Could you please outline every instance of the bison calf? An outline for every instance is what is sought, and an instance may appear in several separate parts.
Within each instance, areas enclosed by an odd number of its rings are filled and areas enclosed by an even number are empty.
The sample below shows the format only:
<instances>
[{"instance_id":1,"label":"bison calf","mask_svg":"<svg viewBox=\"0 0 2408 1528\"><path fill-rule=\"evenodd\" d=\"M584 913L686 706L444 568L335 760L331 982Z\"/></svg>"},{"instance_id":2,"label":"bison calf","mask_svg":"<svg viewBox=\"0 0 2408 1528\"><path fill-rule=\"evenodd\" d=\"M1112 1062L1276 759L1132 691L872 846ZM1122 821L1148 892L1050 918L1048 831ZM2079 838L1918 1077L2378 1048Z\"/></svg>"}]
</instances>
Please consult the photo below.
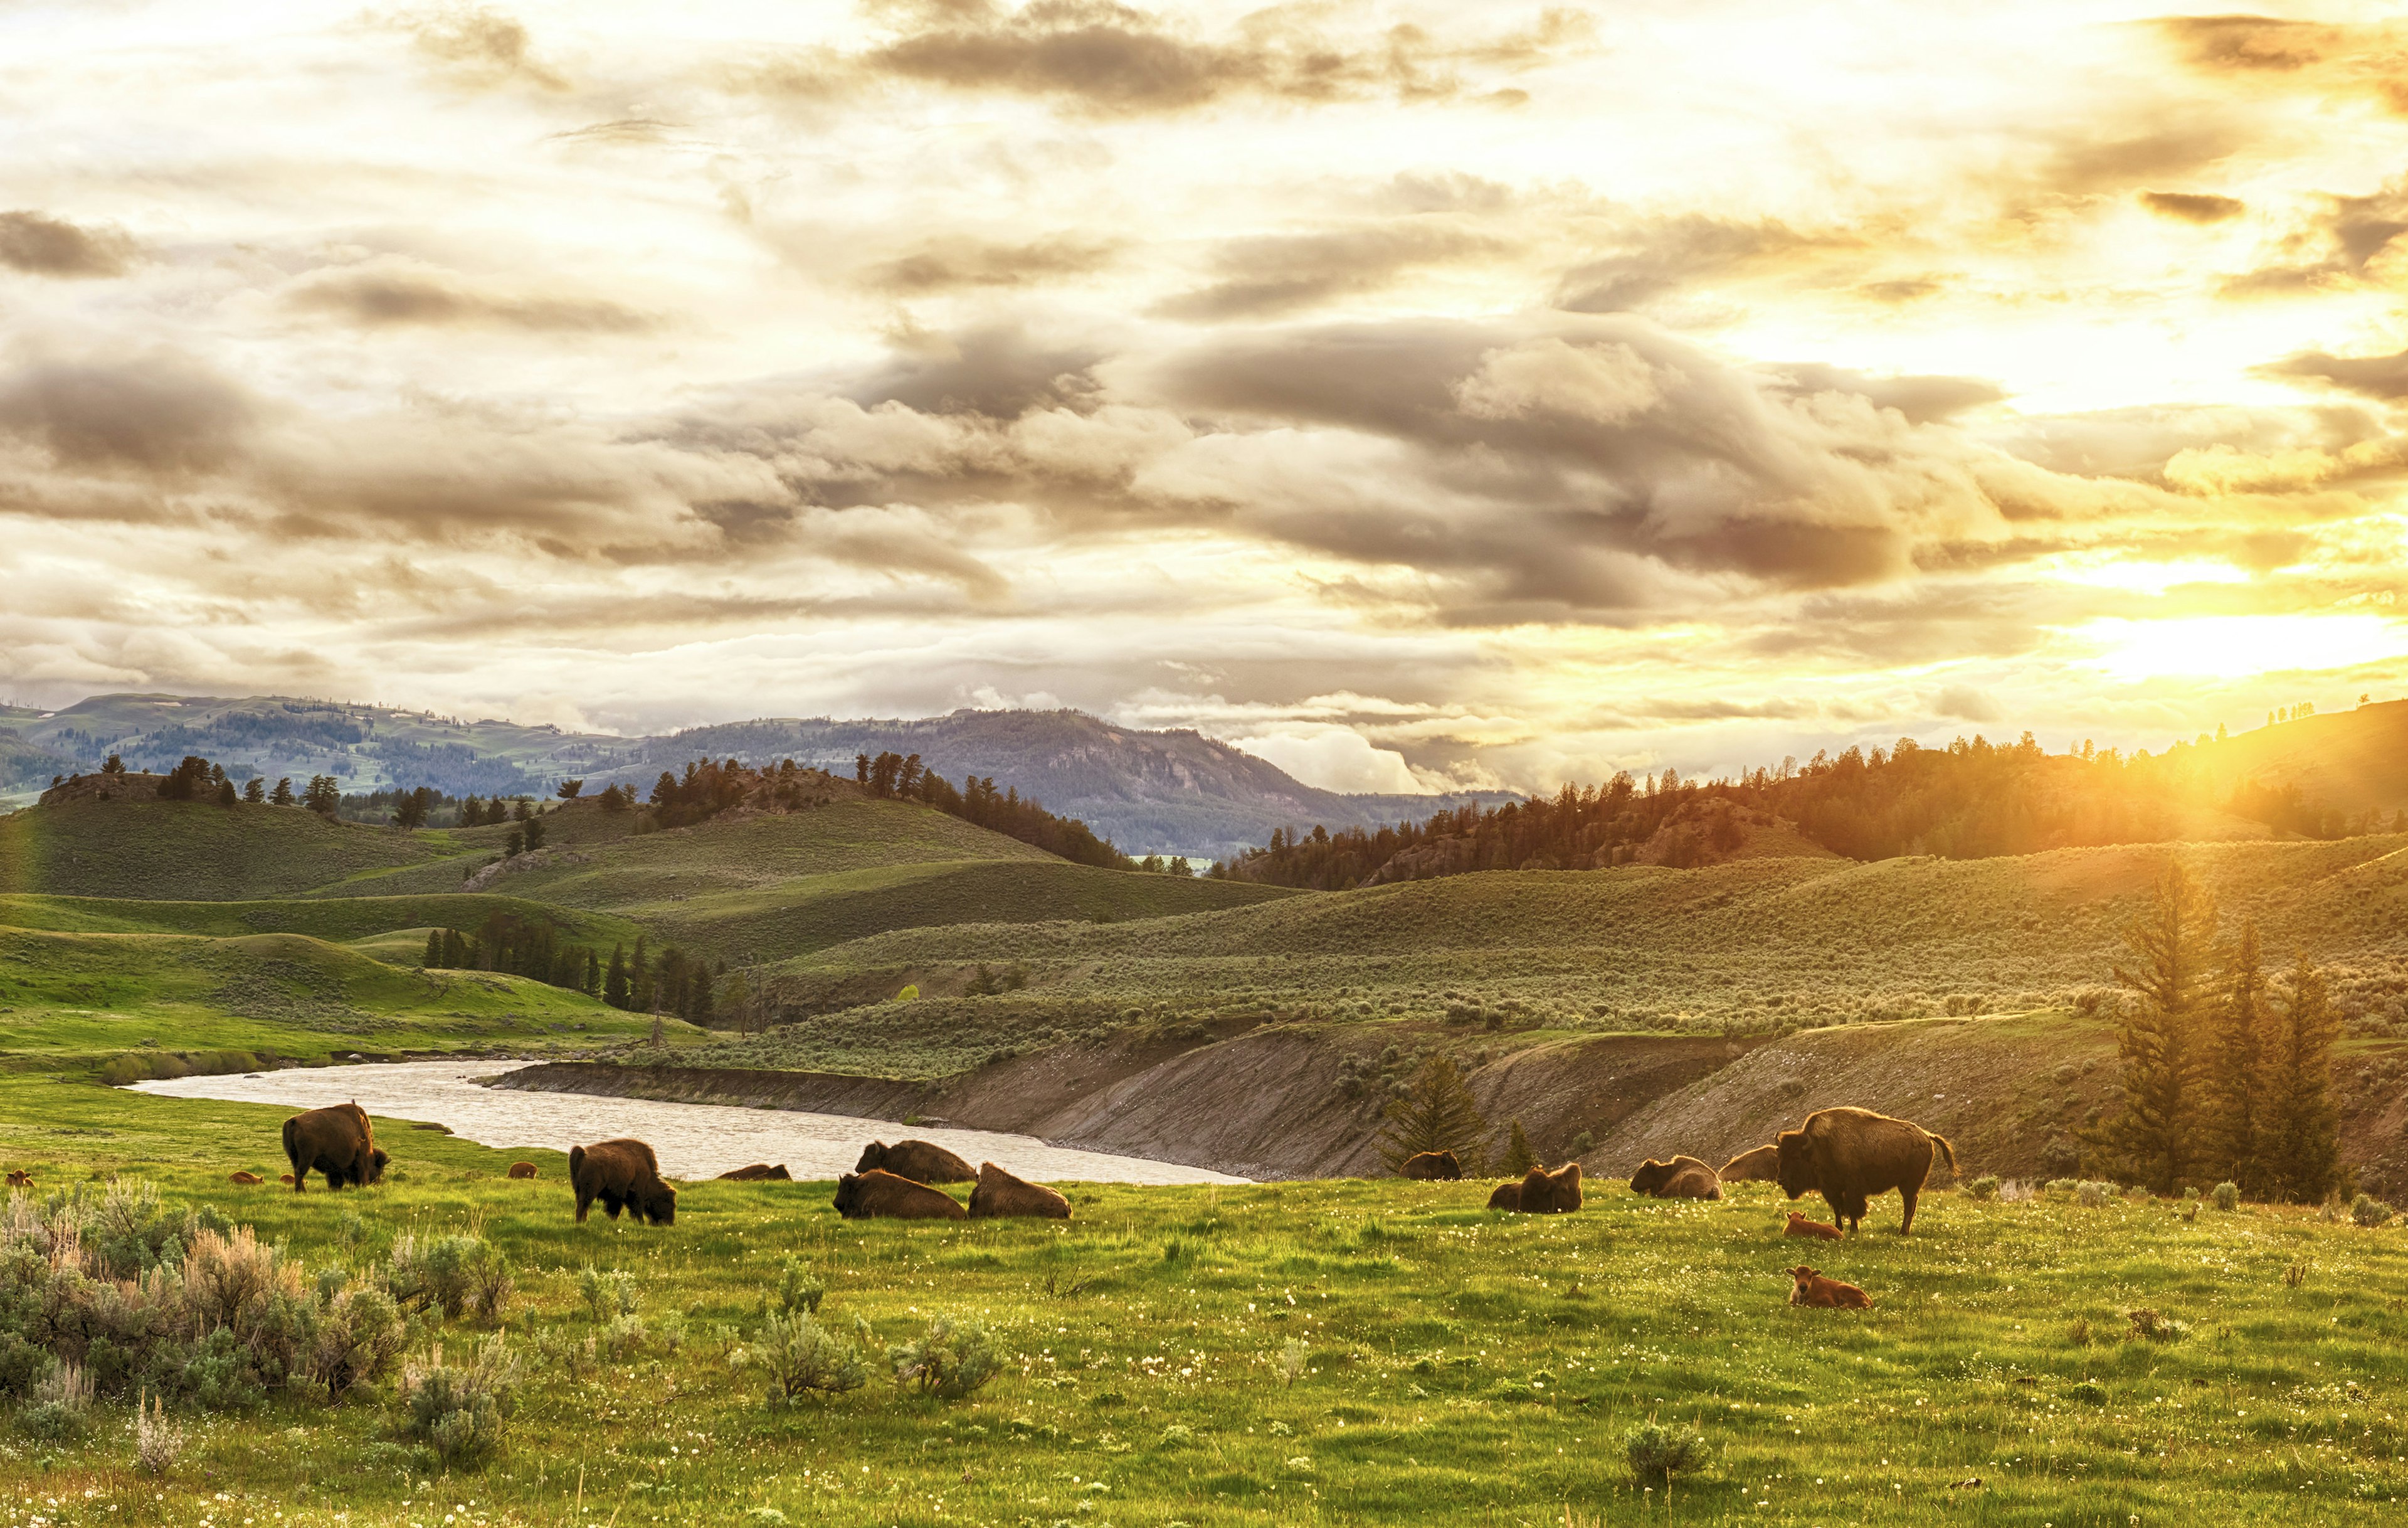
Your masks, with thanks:
<instances>
[{"instance_id":1,"label":"bison calf","mask_svg":"<svg viewBox=\"0 0 2408 1528\"><path fill-rule=\"evenodd\" d=\"M1868 1293L1859 1287L1826 1277L1811 1267L1800 1265L1788 1270L1795 1281L1788 1304L1799 1306L1870 1309L1873 1303Z\"/></svg>"},{"instance_id":2,"label":"bison calf","mask_svg":"<svg viewBox=\"0 0 2408 1528\"><path fill-rule=\"evenodd\" d=\"M982 1162L975 1187L968 1204L968 1216L971 1218L1025 1217L1031 1218L1070 1218L1070 1207L1066 1196L1050 1187L1029 1183L990 1162Z\"/></svg>"},{"instance_id":3,"label":"bison calf","mask_svg":"<svg viewBox=\"0 0 2408 1528\"><path fill-rule=\"evenodd\" d=\"M512 1163L509 1168L507 1176L512 1179L533 1179L538 1176L538 1170L533 1163L522 1161Z\"/></svg>"},{"instance_id":4,"label":"bison calf","mask_svg":"<svg viewBox=\"0 0 2408 1528\"><path fill-rule=\"evenodd\" d=\"M380 1182L390 1156L375 1146L370 1121L365 1111L355 1102L307 1111L287 1119L282 1128L282 1141L292 1170L291 1181L296 1193L305 1192L307 1178L312 1171L323 1174L329 1189L339 1190L347 1185L365 1186Z\"/></svg>"},{"instance_id":5,"label":"bison calf","mask_svg":"<svg viewBox=\"0 0 2408 1528\"><path fill-rule=\"evenodd\" d=\"M261 1185L265 1180L262 1176L245 1170L238 1170L230 1175L229 1182L236 1185L244 1186Z\"/></svg>"},{"instance_id":6,"label":"bison calf","mask_svg":"<svg viewBox=\"0 0 2408 1528\"><path fill-rule=\"evenodd\" d=\"M14 1188L34 1188L34 1178L28 1170L9 1170L7 1175L7 1186Z\"/></svg>"},{"instance_id":7,"label":"bison calf","mask_svg":"<svg viewBox=\"0 0 2408 1528\"><path fill-rule=\"evenodd\" d=\"M1655 1197L1718 1200L1722 1197L1720 1182L1713 1168L1698 1159L1678 1155L1667 1162L1650 1159L1634 1173L1629 1187L1637 1193Z\"/></svg>"},{"instance_id":8,"label":"bison calf","mask_svg":"<svg viewBox=\"0 0 2408 1528\"><path fill-rule=\"evenodd\" d=\"M674 1222L676 1190L660 1177L654 1149L640 1140L623 1138L599 1143L590 1147L572 1146L568 1156L569 1175L576 1200L575 1220L583 1224L593 1203L599 1198L608 1215L615 1220L624 1208L638 1220L666 1226Z\"/></svg>"},{"instance_id":9,"label":"bison calf","mask_svg":"<svg viewBox=\"0 0 2408 1528\"><path fill-rule=\"evenodd\" d=\"M1406 1179L1426 1181L1460 1181L1465 1175L1455 1152L1450 1151L1421 1152L1408 1158L1398 1168L1398 1175Z\"/></svg>"},{"instance_id":10,"label":"bison calf","mask_svg":"<svg viewBox=\"0 0 2408 1528\"><path fill-rule=\"evenodd\" d=\"M876 1141L867 1146L854 1170L856 1174L882 1171L924 1184L970 1181L978 1175L963 1158L933 1143L916 1139L900 1141L891 1146Z\"/></svg>"},{"instance_id":11,"label":"bison calf","mask_svg":"<svg viewBox=\"0 0 2408 1528\"><path fill-rule=\"evenodd\" d=\"M883 1170L873 1170L866 1173L841 1175L832 1205L846 1218L887 1218L964 1219L968 1216L961 1204L939 1189Z\"/></svg>"},{"instance_id":12,"label":"bison calf","mask_svg":"<svg viewBox=\"0 0 2408 1528\"><path fill-rule=\"evenodd\" d=\"M1842 1239L1842 1233L1837 1227L1810 1219L1800 1213L1793 1211L1788 1213L1784 1235L1791 1237L1803 1237L1834 1240Z\"/></svg>"}]
</instances>

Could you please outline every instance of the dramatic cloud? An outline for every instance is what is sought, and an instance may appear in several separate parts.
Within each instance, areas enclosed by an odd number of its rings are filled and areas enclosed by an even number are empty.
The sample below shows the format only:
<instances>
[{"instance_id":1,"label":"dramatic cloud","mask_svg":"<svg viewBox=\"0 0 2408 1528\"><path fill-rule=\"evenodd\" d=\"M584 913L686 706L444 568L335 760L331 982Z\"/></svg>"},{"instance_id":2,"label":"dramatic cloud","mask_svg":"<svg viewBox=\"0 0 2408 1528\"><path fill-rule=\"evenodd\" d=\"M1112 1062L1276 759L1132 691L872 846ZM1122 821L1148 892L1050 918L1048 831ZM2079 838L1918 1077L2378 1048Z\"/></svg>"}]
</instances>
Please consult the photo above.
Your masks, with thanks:
<instances>
[{"instance_id":1,"label":"dramatic cloud","mask_svg":"<svg viewBox=\"0 0 2408 1528\"><path fill-rule=\"evenodd\" d=\"M135 253L132 239L113 229L85 227L30 210L0 211L0 266L36 275L67 278L115 277L125 273Z\"/></svg>"},{"instance_id":2,"label":"dramatic cloud","mask_svg":"<svg viewBox=\"0 0 2408 1528\"><path fill-rule=\"evenodd\" d=\"M296 311L332 316L363 326L424 325L438 326L485 325L552 333L630 333L655 327L657 319L622 305L602 299L515 292L480 286L451 272L403 260L380 259L313 274L295 283L286 294L286 303Z\"/></svg>"},{"instance_id":3,"label":"dramatic cloud","mask_svg":"<svg viewBox=\"0 0 2408 1528\"><path fill-rule=\"evenodd\" d=\"M2236 198L2208 194L2192 194L2151 191L2142 195L2141 201L2151 212L2178 221L2200 224L2213 224L2239 217L2246 211L2246 204Z\"/></svg>"},{"instance_id":4,"label":"dramatic cloud","mask_svg":"<svg viewBox=\"0 0 2408 1528\"><path fill-rule=\"evenodd\" d=\"M1382 290L1412 269L1498 253L1507 248L1501 241L1459 227L1401 225L1239 240L1226 246L1213 257L1219 277L1212 284L1168 298L1157 310L1166 316L1192 321L1271 317L1324 304L1333 299Z\"/></svg>"},{"instance_id":5,"label":"dramatic cloud","mask_svg":"<svg viewBox=\"0 0 2408 1528\"><path fill-rule=\"evenodd\" d=\"M2261 368L2266 374L2322 382L2345 391L2387 401L2408 397L2408 351L2387 354L2358 357L2339 357L2317 352L2304 353Z\"/></svg>"},{"instance_id":6,"label":"dramatic cloud","mask_svg":"<svg viewBox=\"0 0 2408 1528\"><path fill-rule=\"evenodd\" d=\"M1118 247L1115 242L1065 236L1020 243L997 243L968 239L936 240L907 255L867 267L862 274L863 282L873 289L901 296L915 296L961 289L1012 288L1043 284L1100 271L1111 262Z\"/></svg>"},{"instance_id":7,"label":"dramatic cloud","mask_svg":"<svg viewBox=\"0 0 2408 1528\"><path fill-rule=\"evenodd\" d=\"M522 80L548 91L566 91L567 81L535 60L529 31L514 19L491 9L458 7L414 18L408 23L421 52L458 82L484 87Z\"/></svg>"}]
</instances>

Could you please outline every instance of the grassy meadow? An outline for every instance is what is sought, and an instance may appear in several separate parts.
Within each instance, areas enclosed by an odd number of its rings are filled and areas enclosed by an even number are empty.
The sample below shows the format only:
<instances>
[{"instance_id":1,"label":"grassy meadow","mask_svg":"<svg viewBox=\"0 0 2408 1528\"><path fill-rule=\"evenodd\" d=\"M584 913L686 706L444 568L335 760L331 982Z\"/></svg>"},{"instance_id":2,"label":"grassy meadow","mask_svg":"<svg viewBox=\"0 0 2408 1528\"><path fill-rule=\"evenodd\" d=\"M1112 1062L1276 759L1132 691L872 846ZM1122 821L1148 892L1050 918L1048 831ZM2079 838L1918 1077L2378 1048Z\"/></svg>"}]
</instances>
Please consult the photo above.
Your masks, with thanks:
<instances>
[{"instance_id":1,"label":"grassy meadow","mask_svg":"<svg viewBox=\"0 0 2408 1528\"><path fill-rule=\"evenodd\" d=\"M524 1371L505 1448L480 1469L449 1475L400 1435L389 1399L281 1396L251 1412L184 1415L188 1450L162 1480L134 1472L128 1407L103 1400L88 1440L0 1442L13 1523L539 1523L1114 1524L1427 1521L1551 1524L1644 1521L1913 1523L2327 1522L2403 1492L2403 1233L2252 1207L2230 1213L2156 1204L1926 1200L1914 1239L1899 1240L1890 1199L1864 1237L1838 1246L1783 1239L1778 1194L1752 1184L1720 1204L1655 1203L1597 1186L1580 1215L1521 1219L1484 1211L1485 1186L1345 1181L1236 1188L1074 1187L1071 1222L842 1222L822 1185L685 1185L674 1227L573 1223L560 1157L490 1149L380 1120L397 1166L385 1185L340 1197L227 1185L232 1168L275 1169L278 1108L148 1098L22 1074L0 1078L0 1155L49 1189L106 1172L158 1183L171 1200L210 1203L311 1267L379 1268L398 1235L477 1232L509 1258L518 1288L498 1321ZM999 1378L964 1401L921 1400L877 1377L849 1395L772 1408L752 1362L764 1296L791 1257L826 1284L822 1324L874 1348L916 1337L939 1314L984 1325L1008 1361ZM1698 1466L1648 1489L1627 1463L1626 1436L1649 1419L1704 1439ZM1787 1309L1784 1267L1802 1259L1874 1293L1871 1313ZM598 1321L578 1289L585 1268L634 1274L635 1315ZM473 1346L478 1322L423 1323L411 1350ZM2162 1313L2159 1338L2134 1334L2135 1309ZM502 1176L518 1158L540 1164L532 1184Z\"/></svg>"}]
</instances>

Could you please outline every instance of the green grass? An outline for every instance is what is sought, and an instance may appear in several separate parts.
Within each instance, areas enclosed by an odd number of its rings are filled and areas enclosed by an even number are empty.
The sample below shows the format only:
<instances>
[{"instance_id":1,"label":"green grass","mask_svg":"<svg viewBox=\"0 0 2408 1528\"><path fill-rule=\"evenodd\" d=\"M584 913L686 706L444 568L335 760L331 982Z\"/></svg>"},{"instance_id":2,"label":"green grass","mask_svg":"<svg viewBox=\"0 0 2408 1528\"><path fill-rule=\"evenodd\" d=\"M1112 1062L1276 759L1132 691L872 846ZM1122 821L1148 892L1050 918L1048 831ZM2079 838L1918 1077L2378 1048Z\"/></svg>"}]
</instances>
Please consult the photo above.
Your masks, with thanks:
<instances>
[{"instance_id":1,"label":"green grass","mask_svg":"<svg viewBox=\"0 0 2408 1528\"><path fill-rule=\"evenodd\" d=\"M331 1052L395 1052L502 1045L517 1049L631 1037L649 1031L650 1018L624 1014L579 994L514 976L471 972L423 972L396 967L343 946L297 934L254 934L233 937L35 931L0 927L0 1057L20 1067L35 1057L46 1065L92 1064L124 1052L206 1050L271 1051L289 1058L324 1057Z\"/></svg>"},{"instance_id":2,"label":"green grass","mask_svg":"<svg viewBox=\"0 0 2408 1528\"><path fill-rule=\"evenodd\" d=\"M56 1498L56 1523L186 1523L280 1511L291 1523L574 1521L724 1524L767 1506L791 1523L1623 1522L1664 1514L1623 1466L1622 1436L1648 1417L1702 1432L1710 1461L1675 1485L1670 1521L1910 1523L2331 1522L2408 1491L2401 1422L2403 1232L2329 1225L2286 1211L2179 1217L2172 1205L1927 1203L1914 1241L1878 1231L1838 1247L1783 1240L1770 1187L1749 1186L1723 1204L1666 1204L1607 1189L1571 1218L1494 1218L1479 1207L1487 1186L1339 1182L1229 1189L1076 1187L1071 1223L842 1223L821 1185L687 1185L672 1229L572 1223L556 1156L492 1150L381 1122L398 1170L385 1187L339 1198L226 1186L232 1167L273 1168L279 1109L127 1096L45 1079L0 1076L0 1155L49 1186L104 1170L156 1180L175 1198L209 1201L311 1263L377 1264L395 1234L478 1228L519 1266L511 1339L531 1356L537 1333L591 1333L574 1282L586 1265L636 1272L647 1326L682 1315L684 1345L651 1344L585 1379L538 1366L506 1452L480 1474L443 1479L396 1444L389 1406L280 1399L256 1414L199 1420L194 1452L164 1485L132 1475L119 1405L89 1444L7 1443L20 1513ZM824 1320L892 1344L942 1312L987 1323L1013 1362L975 1400L948 1405L906 1398L885 1384L788 1412L761 1405L759 1372L738 1362L766 1286L790 1253L827 1281ZM1874 1292L1870 1314L1788 1310L1781 1268L1802 1258ZM2179 1342L2133 1338L2124 1312L2149 1306L2189 1325ZM499 1176L514 1157L540 1163L532 1185ZM1305 1355L1292 1386L1276 1370L1289 1342Z\"/></svg>"},{"instance_id":3,"label":"green grass","mask_svg":"<svg viewBox=\"0 0 2408 1528\"><path fill-rule=\"evenodd\" d=\"M286 897L371 872L427 863L455 851L440 836L335 822L298 808L83 800L0 815L0 894L38 893L110 898L164 898L215 901ZM457 871L443 889L457 890Z\"/></svg>"},{"instance_id":4,"label":"green grass","mask_svg":"<svg viewBox=\"0 0 2408 1528\"><path fill-rule=\"evenodd\" d=\"M185 901L36 896L0 896L0 927L65 932L179 933L225 937L265 932L298 933L332 942L353 943L408 929L418 933L420 949L408 952L415 966L427 928L441 927L473 933L494 912L552 925L566 941L607 950L613 943L632 941L638 930L626 919L508 896L450 892L412 896L223 901Z\"/></svg>"}]
</instances>

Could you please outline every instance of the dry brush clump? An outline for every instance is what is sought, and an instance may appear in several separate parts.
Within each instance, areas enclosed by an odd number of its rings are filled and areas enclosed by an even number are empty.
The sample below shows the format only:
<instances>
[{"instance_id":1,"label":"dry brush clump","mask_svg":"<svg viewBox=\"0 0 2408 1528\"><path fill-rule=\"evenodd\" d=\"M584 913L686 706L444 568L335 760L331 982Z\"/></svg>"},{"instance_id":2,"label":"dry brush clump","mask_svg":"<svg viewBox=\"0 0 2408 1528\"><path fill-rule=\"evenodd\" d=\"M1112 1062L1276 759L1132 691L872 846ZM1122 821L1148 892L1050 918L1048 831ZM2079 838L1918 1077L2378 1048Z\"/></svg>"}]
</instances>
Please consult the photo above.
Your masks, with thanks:
<instances>
[{"instance_id":1,"label":"dry brush clump","mask_svg":"<svg viewBox=\"0 0 2408 1528\"><path fill-rule=\"evenodd\" d=\"M515 1411L521 1382L520 1362L498 1333L474 1347L467 1362L447 1363L442 1345L437 1343L426 1361L406 1366L400 1387L403 1435L427 1447L445 1469L480 1465L501 1447L509 1420Z\"/></svg>"}]
</instances>

